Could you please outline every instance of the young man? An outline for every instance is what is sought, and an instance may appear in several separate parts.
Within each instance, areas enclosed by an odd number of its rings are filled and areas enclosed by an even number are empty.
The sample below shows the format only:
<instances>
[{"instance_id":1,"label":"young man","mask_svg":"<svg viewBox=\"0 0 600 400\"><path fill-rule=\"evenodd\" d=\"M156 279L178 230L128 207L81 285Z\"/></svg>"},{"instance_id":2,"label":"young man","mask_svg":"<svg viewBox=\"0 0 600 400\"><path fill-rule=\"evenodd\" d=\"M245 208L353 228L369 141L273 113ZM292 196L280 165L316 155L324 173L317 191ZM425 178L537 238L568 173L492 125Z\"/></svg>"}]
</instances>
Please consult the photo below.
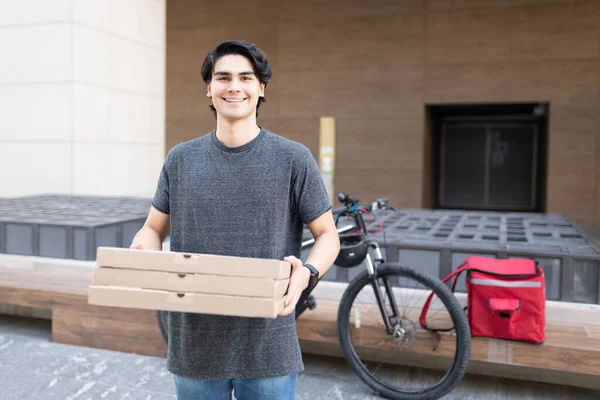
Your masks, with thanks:
<instances>
[{"instance_id":1,"label":"young man","mask_svg":"<svg viewBox=\"0 0 600 400\"><path fill-rule=\"evenodd\" d=\"M160 249L170 229L172 251L287 260L292 266L292 273L283 311L277 319L250 318L170 312L168 320L169 335L167 369L174 374L178 399L230 399L233 391L237 399L285 400L295 398L297 374L304 369L295 326L295 306L303 290L329 269L338 254L339 242L327 194L316 162L305 146L284 138L257 125L257 111L264 99L265 89L272 73L265 54L248 42L236 40L222 43L208 53L202 67L202 73L216 118L216 130L196 139L176 145L167 155L147 222L134 239L131 247L138 249ZM304 266L300 260L303 223L308 226L316 240Z\"/></svg>"}]
</instances>

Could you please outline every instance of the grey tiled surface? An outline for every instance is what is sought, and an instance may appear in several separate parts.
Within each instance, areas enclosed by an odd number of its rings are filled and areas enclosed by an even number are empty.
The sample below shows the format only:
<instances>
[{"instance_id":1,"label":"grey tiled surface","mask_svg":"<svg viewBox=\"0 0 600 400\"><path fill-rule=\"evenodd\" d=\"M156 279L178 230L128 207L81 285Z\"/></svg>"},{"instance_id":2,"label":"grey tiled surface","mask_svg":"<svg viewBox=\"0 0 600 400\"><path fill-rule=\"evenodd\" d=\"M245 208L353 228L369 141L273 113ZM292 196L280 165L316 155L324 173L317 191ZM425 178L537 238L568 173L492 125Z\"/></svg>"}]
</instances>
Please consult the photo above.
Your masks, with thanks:
<instances>
[{"instance_id":1,"label":"grey tiled surface","mask_svg":"<svg viewBox=\"0 0 600 400\"><path fill-rule=\"evenodd\" d=\"M50 342L50 321L0 315L0 400L112 400L116 399L137 400L175 400L172 376L165 369L165 359L61 344ZM296 399L309 400L327 399L370 400L379 399L352 373L343 360L305 355L306 370L300 375ZM600 399L600 392L563 386L471 376L465 379L454 392L445 398L451 400L478 399L503 400L514 399L543 400L557 400L562 399L585 400Z\"/></svg>"}]
</instances>

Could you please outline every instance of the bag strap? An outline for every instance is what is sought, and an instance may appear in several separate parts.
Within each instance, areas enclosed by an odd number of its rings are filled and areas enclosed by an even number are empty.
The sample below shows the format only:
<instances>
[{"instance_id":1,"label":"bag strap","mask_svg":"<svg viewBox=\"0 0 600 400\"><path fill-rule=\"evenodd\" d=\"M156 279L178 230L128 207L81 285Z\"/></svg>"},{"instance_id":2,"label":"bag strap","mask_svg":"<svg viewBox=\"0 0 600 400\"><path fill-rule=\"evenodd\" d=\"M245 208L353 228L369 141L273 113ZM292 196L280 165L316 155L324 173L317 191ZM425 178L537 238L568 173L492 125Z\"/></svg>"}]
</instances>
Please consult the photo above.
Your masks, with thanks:
<instances>
[{"instance_id":1,"label":"bag strap","mask_svg":"<svg viewBox=\"0 0 600 400\"><path fill-rule=\"evenodd\" d=\"M426 315L429 309L434 293L432 292L429 296L423 308L422 312L420 316L420 323L423 328L430 331L449 331L455 328L445 329L432 329L427 326ZM466 262L453 271L442 280L444 284L452 278L454 278L451 290L454 294L458 278L463 271L470 269L470 265Z\"/></svg>"}]
</instances>

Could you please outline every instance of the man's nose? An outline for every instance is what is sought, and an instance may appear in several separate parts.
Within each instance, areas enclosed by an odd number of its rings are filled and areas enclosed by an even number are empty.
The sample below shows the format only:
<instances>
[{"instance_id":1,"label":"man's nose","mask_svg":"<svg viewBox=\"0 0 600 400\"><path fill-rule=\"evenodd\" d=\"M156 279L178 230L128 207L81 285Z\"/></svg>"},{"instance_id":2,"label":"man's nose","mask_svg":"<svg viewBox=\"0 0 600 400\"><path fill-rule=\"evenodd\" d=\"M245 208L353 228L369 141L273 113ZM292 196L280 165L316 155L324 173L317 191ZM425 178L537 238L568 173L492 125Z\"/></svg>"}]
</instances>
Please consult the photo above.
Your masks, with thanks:
<instances>
[{"instance_id":1,"label":"man's nose","mask_svg":"<svg viewBox=\"0 0 600 400\"><path fill-rule=\"evenodd\" d=\"M238 79L236 78L234 78L230 80L229 88L227 88L231 91L239 91L240 83Z\"/></svg>"}]
</instances>

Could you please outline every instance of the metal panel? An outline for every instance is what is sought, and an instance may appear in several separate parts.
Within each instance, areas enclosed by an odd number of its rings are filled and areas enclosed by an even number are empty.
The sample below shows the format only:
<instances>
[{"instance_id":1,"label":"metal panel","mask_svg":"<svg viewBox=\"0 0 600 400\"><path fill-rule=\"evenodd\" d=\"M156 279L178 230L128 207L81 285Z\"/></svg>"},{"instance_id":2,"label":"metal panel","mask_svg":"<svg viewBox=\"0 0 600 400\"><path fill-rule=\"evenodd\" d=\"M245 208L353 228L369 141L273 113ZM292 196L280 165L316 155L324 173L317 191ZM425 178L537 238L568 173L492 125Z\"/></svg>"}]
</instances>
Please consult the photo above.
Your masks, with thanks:
<instances>
[{"instance_id":1,"label":"metal panel","mask_svg":"<svg viewBox=\"0 0 600 400\"><path fill-rule=\"evenodd\" d=\"M44 257L67 258L67 244L68 240L67 235L67 227L45 226L39 226L39 256Z\"/></svg>"},{"instance_id":2,"label":"metal panel","mask_svg":"<svg viewBox=\"0 0 600 400\"><path fill-rule=\"evenodd\" d=\"M34 248L33 239L33 226L24 224L14 223L8 223L6 226L6 253L10 254L27 255L33 255Z\"/></svg>"},{"instance_id":3,"label":"metal panel","mask_svg":"<svg viewBox=\"0 0 600 400\"><path fill-rule=\"evenodd\" d=\"M0 252L23 255L94 260L96 256L96 250L99 245L122 247L128 247L130 241L146 219L151 203L150 198L124 197L103 197L56 195L43 195L4 199L0 199ZM99 243L95 242L98 237Z\"/></svg>"},{"instance_id":4,"label":"metal panel","mask_svg":"<svg viewBox=\"0 0 600 400\"><path fill-rule=\"evenodd\" d=\"M485 191L484 187L486 178L485 169L486 160L485 147L486 136L484 125L457 124L455 125L445 125L442 130L441 145L440 196L440 203L443 207L466 204L474 200L476 204L485 204Z\"/></svg>"},{"instance_id":5,"label":"metal panel","mask_svg":"<svg viewBox=\"0 0 600 400\"><path fill-rule=\"evenodd\" d=\"M582 303L595 303L597 298L599 287L598 289L599 271L599 261L593 260L573 260L574 267L573 286L573 300Z\"/></svg>"},{"instance_id":6,"label":"metal panel","mask_svg":"<svg viewBox=\"0 0 600 400\"><path fill-rule=\"evenodd\" d=\"M439 197L440 206L448 207L532 211L536 206L536 195L538 144L538 127L531 123L505 122L456 122L443 124L441 133Z\"/></svg>"},{"instance_id":7,"label":"metal panel","mask_svg":"<svg viewBox=\"0 0 600 400\"><path fill-rule=\"evenodd\" d=\"M382 230L371 238L387 249L388 261L400 263L436 276L435 269L439 271L436 277L443 279L469 255L482 255L499 258L525 257L536 259L545 271L547 296L548 300L571 301L583 303L598 302L600 279L600 252L586 240L585 236L578 226L563 215L516 212L428 210L424 209L400 209L395 211L377 212L371 224L378 226L383 217L386 222ZM429 254L437 254L438 266L432 267L433 260ZM358 267L356 271L350 270L350 279L365 268ZM459 281L458 290L465 291L464 277ZM339 274L336 281L347 282ZM383 233L387 236L384 242Z\"/></svg>"}]
</instances>

